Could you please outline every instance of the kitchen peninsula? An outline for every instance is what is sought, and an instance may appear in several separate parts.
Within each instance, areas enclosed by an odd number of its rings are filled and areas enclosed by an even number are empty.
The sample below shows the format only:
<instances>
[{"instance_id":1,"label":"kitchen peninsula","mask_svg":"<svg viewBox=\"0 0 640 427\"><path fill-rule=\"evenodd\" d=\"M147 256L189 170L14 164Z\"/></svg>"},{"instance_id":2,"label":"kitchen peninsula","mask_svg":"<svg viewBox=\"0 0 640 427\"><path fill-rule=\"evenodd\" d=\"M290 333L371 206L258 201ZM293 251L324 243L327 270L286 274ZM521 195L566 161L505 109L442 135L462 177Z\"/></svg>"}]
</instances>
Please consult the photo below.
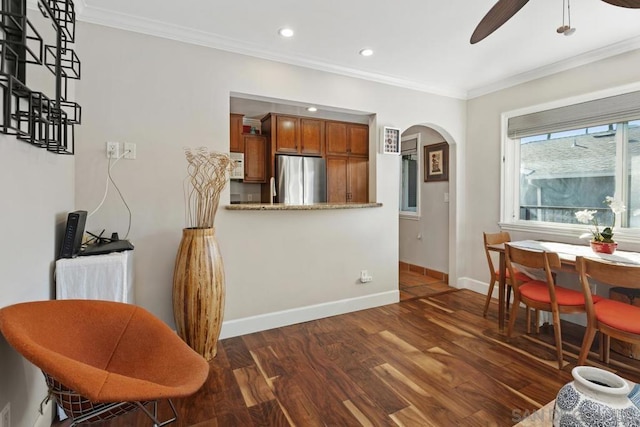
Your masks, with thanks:
<instances>
[{"instance_id":1,"label":"kitchen peninsula","mask_svg":"<svg viewBox=\"0 0 640 427\"><path fill-rule=\"evenodd\" d=\"M273 211L296 210L324 210L349 209L383 207L382 203L321 203L305 205L292 205L277 203L273 204L232 204L225 207L228 210L240 210L244 211L255 210L268 210Z\"/></svg>"}]
</instances>

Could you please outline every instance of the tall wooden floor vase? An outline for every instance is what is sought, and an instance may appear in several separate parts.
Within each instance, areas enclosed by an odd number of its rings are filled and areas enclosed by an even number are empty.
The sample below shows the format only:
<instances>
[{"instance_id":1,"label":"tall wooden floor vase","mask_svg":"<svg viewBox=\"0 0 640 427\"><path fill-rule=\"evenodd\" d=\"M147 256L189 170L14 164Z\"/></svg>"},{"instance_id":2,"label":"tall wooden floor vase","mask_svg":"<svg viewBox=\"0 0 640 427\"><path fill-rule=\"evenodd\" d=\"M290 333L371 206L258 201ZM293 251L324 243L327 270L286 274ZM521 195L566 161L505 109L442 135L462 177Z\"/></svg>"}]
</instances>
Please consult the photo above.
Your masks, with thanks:
<instances>
[{"instance_id":1,"label":"tall wooden floor vase","mask_svg":"<svg viewBox=\"0 0 640 427\"><path fill-rule=\"evenodd\" d=\"M225 291L225 278L222 258L215 236L215 228L185 228L178 251L174 272L173 287L173 307L174 317L178 334L189 346L209 361L216 356L218 339L222 323L224 307Z\"/></svg>"}]
</instances>

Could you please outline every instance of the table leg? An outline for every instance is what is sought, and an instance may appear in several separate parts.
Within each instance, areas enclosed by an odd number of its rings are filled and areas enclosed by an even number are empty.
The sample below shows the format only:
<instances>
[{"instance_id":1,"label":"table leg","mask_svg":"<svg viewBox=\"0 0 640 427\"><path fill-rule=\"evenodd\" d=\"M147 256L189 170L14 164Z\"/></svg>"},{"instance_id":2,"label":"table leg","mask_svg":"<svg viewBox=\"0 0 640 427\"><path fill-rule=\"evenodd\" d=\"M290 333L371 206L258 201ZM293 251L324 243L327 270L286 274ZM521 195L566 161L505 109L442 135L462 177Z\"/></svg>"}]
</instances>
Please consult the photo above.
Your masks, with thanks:
<instances>
[{"instance_id":1,"label":"table leg","mask_svg":"<svg viewBox=\"0 0 640 427\"><path fill-rule=\"evenodd\" d=\"M498 319L498 323L500 331L504 330L505 314L505 307L506 303L505 299L506 281L506 265L505 256L504 252L501 252L499 258L499 296Z\"/></svg>"}]
</instances>

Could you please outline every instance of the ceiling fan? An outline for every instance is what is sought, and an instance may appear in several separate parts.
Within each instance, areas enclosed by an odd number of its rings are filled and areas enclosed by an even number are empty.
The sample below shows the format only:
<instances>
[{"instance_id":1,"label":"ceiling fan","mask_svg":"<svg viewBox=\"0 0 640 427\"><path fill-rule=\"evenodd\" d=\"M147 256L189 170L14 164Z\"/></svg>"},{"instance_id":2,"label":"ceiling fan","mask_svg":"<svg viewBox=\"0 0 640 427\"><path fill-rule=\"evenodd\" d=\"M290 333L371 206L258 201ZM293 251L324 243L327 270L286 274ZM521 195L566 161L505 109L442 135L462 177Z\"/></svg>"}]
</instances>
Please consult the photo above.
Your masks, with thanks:
<instances>
[{"instance_id":1,"label":"ceiling fan","mask_svg":"<svg viewBox=\"0 0 640 427\"><path fill-rule=\"evenodd\" d=\"M517 13L523 7L527 4L529 0L498 0L497 2L482 19L471 36L470 43L474 44L482 40L491 34ZM627 8L640 8L640 0L601 0L612 5Z\"/></svg>"}]
</instances>

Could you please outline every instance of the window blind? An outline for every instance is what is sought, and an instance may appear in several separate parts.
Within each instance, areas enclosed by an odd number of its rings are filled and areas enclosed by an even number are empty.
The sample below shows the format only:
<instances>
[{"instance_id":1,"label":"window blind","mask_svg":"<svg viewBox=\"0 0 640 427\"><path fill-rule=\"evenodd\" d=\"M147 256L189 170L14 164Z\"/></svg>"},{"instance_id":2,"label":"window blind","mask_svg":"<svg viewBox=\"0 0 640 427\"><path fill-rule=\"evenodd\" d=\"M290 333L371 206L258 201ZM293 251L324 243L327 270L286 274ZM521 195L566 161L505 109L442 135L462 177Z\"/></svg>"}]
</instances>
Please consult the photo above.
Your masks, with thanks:
<instances>
[{"instance_id":1,"label":"window blind","mask_svg":"<svg viewBox=\"0 0 640 427\"><path fill-rule=\"evenodd\" d=\"M628 93L599 99L519 116L508 118L508 137L513 138L518 138L596 126L620 122L640 119L640 91Z\"/></svg>"},{"instance_id":2,"label":"window blind","mask_svg":"<svg viewBox=\"0 0 640 427\"><path fill-rule=\"evenodd\" d=\"M418 139L415 138L408 140L402 140L401 147L401 153L404 154L408 154L412 152L416 152L417 150L417 140Z\"/></svg>"}]
</instances>

